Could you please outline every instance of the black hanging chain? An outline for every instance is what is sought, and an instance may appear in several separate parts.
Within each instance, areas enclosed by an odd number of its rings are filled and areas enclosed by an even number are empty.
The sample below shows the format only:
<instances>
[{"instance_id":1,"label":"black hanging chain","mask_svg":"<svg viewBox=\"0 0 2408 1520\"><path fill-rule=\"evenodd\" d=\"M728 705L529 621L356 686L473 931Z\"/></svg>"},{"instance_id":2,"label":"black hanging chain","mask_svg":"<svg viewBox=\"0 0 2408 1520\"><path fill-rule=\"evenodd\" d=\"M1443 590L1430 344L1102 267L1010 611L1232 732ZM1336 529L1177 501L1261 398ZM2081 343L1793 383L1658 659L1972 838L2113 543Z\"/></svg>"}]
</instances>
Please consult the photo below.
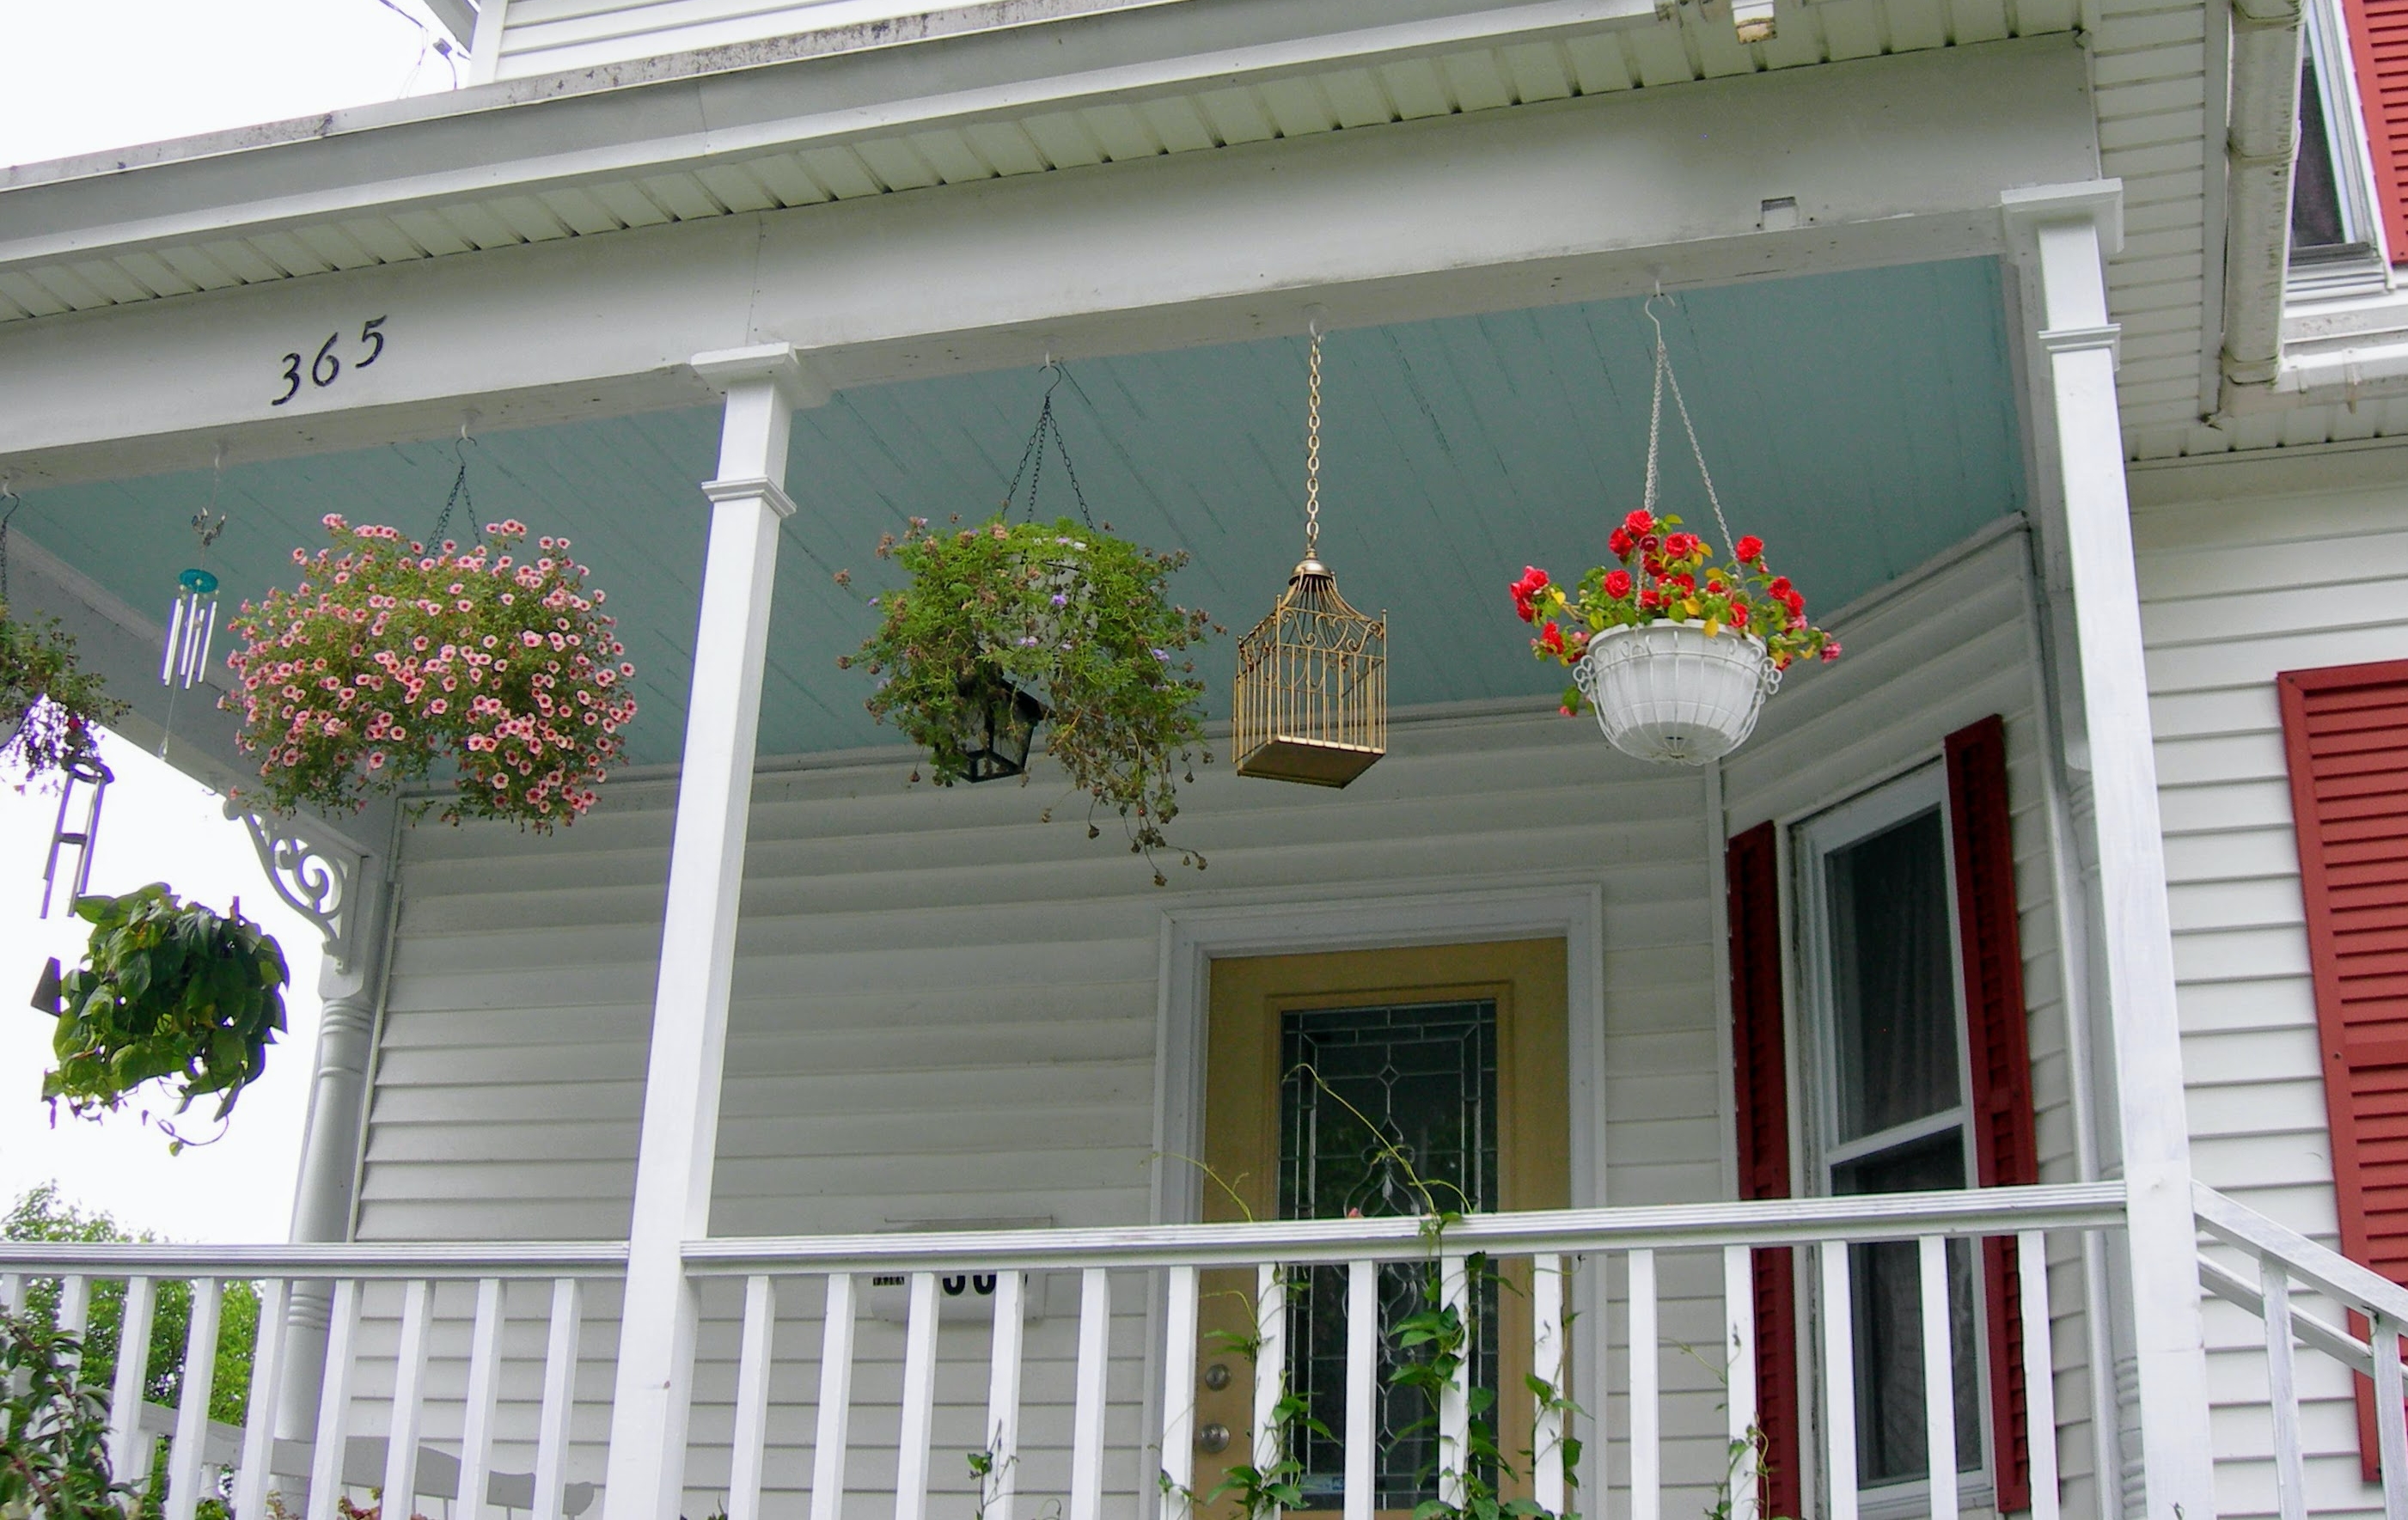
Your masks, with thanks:
<instances>
[{"instance_id":1,"label":"black hanging chain","mask_svg":"<svg viewBox=\"0 0 2408 1520\"><path fill-rule=\"evenodd\" d=\"M1067 376L1068 371L1057 366L1041 401L1039 413L1003 503L1008 517L1025 478L1028 481L1027 520L1035 523L1044 461L1044 445L1050 437L1061 462L1081 515L1091 530L1096 526L1075 472L1075 467L1064 435L1053 409L1053 392Z\"/></svg>"},{"instance_id":2,"label":"black hanging chain","mask_svg":"<svg viewBox=\"0 0 2408 1520\"><path fill-rule=\"evenodd\" d=\"M466 504L474 518L473 495L467 484L468 468L464 449L455 446L455 456L458 462L454 479L449 495L428 542L429 549L439 552L455 507Z\"/></svg>"},{"instance_id":3,"label":"black hanging chain","mask_svg":"<svg viewBox=\"0 0 2408 1520\"><path fill-rule=\"evenodd\" d=\"M7 505L6 514L0 514L0 608L5 608L9 596L8 577L8 537L10 523L23 500L11 490L7 490L5 496Z\"/></svg>"}]
</instances>

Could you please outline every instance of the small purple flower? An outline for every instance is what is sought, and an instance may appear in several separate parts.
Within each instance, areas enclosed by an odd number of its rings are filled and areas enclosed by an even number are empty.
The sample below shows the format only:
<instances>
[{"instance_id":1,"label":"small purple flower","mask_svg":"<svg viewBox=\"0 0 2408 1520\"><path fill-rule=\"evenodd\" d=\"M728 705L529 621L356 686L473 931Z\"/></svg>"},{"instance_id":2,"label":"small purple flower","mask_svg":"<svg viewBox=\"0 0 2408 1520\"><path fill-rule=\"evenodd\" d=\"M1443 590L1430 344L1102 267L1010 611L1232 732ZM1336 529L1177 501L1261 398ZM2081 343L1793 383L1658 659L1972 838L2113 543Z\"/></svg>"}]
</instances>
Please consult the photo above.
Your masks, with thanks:
<instances>
[{"instance_id":1,"label":"small purple flower","mask_svg":"<svg viewBox=\"0 0 2408 1520\"><path fill-rule=\"evenodd\" d=\"M1067 595L1056 593L1051 598L1052 605L1058 608L1067 606Z\"/></svg>"},{"instance_id":2,"label":"small purple flower","mask_svg":"<svg viewBox=\"0 0 2408 1520\"><path fill-rule=\"evenodd\" d=\"M1026 636L1018 640L1020 647L1035 647L1039 641L1034 636Z\"/></svg>"},{"instance_id":3,"label":"small purple flower","mask_svg":"<svg viewBox=\"0 0 2408 1520\"><path fill-rule=\"evenodd\" d=\"M1158 661L1168 663L1170 657L1165 650L1155 647L1152 652Z\"/></svg>"}]
</instances>

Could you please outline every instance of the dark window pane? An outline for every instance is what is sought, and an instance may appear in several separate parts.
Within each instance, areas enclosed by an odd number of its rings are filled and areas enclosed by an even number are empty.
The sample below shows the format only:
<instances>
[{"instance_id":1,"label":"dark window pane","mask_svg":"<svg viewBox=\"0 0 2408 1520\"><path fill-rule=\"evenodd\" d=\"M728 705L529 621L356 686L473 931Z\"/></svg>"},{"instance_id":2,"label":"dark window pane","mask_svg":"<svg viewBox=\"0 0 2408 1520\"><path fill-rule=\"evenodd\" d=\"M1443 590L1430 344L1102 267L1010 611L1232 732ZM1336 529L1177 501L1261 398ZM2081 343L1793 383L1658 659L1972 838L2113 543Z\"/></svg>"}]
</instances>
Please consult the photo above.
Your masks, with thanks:
<instances>
[{"instance_id":1,"label":"dark window pane","mask_svg":"<svg viewBox=\"0 0 2408 1520\"><path fill-rule=\"evenodd\" d=\"M1827 859L1838 1090L1838 1141L1844 1143L1955 1107L1961 1101L1944 843L1941 812L1935 809L1832 853Z\"/></svg>"},{"instance_id":2,"label":"dark window pane","mask_svg":"<svg viewBox=\"0 0 2408 1520\"><path fill-rule=\"evenodd\" d=\"M1383 1217L1416 1213L1425 1189L1442 1210L1476 1212L1498 1207L1497 1005L1486 1001L1288 1012L1283 1017L1283 1092L1279 1198L1284 1218ZM1382 1510L1408 1510L1437 1497L1435 1412L1417 1390L1391 1385L1393 1326L1424 1308L1429 1266L1399 1262L1381 1269L1375 1504ZM1290 1309L1290 1388L1330 1432L1342 1434L1344 1424L1347 1274L1344 1268L1313 1268ZM1343 1442L1306 1432L1298 1439L1307 1509L1342 1508ZM1471 1369L1475 1387L1498 1386L1496 1294L1486 1284L1474 1284Z\"/></svg>"},{"instance_id":3,"label":"dark window pane","mask_svg":"<svg viewBox=\"0 0 2408 1520\"><path fill-rule=\"evenodd\" d=\"M1859 1477L1865 1486L1924 1478L1928 1470L1918 1247L1912 1240L1851 1247L1851 1269ZM1844 1195L1956 1189L1965 1185L1962 1133L1955 1130L1833 1168L1833 1191ZM1960 1470L1976 1471L1983 1466L1977 1388L1976 1321L1971 1241L1954 1240L1946 1248L1957 1449Z\"/></svg>"},{"instance_id":4,"label":"dark window pane","mask_svg":"<svg viewBox=\"0 0 2408 1520\"><path fill-rule=\"evenodd\" d=\"M2291 245L2296 250L2337 247L2346 243L2329 131L2313 55L2303 60L2299 124L2299 145L2296 158L2291 215Z\"/></svg>"}]
</instances>

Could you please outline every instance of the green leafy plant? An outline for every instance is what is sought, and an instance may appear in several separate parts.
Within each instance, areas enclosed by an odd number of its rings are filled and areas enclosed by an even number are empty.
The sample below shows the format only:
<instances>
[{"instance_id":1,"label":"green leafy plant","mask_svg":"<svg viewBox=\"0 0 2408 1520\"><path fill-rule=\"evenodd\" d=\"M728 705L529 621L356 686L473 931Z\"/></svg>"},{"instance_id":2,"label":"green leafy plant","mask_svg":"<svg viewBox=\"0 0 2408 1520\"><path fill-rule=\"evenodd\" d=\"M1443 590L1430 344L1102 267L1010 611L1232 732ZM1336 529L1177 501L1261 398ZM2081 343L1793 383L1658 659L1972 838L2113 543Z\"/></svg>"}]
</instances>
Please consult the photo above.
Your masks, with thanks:
<instances>
[{"instance_id":1,"label":"green leafy plant","mask_svg":"<svg viewBox=\"0 0 2408 1520\"><path fill-rule=\"evenodd\" d=\"M0 599L0 772L14 772L20 791L37 782L64 773L69 765L95 753L98 726L122 717L126 704L104 695L102 678L79 667L74 654L76 641L56 620L16 617Z\"/></svg>"},{"instance_id":2,"label":"green leafy plant","mask_svg":"<svg viewBox=\"0 0 2408 1520\"><path fill-rule=\"evenodd\" d=\"M987 705L1006 687L1035 698L1044 707L1045 749L1090 798L1089 837L1097 836L1093 812L1109 808L1125 819L1134 853L1172 848L1163 830L1178 811L1176 783L1211 754L1202 751L1202 683L1185 652L1212 627L1206 612L1172 604L1167 584L1187 555L1149 551L1072 520L1012 523L1000 516L978 525L938 533L915 517L900 540L887 534L875 552L903 567L907 582L874 598L882 621L858 652L838 661L882 678L867 705L881 721L892 722L929 753L932 778L946 786L969 774L963 736L980 732ZM1182 862L1202 868L1203 856L1182 849Z\"/></svg>"},{"instance_id":3,"label":"green leafy plant","mask_svg":"<svg viewBox=\"0 0 2408 1520\"><path fill-rule=\"evenodd\" d=\"M60 1065L44 1076L43 1095L55 1111L62 1100L77 1117L94 1118L122 1108L130 1093L158 1081L176 1094L178 1116L202 1096L218 1094L215 1121L228 1119L243 1088L263 1074L267 1048L286 1026L281 989L290 981L286 962L275 939L235 910L226 917L198 904L184 904L164 885L155 883L125 896L79 897L75 911L93 925L83 965L55 980L55 964L37 996L59 1018L52 1047ZM189 1141L164 1122L175 1152Z\"/></svg>"},{"instance_id":4,"label":"green leafy plant","mask_svg":"<svg viewBox=\"0 0 2408 1520\"><path fill-rule=\"evenodd\" d=\"M1765 564L1765 545L1756 536L1741 536L1725 560L1700 536L1682 530L1680 517L1631 511L1608 539L1617 566L1590 567L1569 593L1542 569L1530 566L1509 589L1517 616L1540 628L1530 646L1538 658L1574 667L1585 656L1592 639L1611 629L1664 622L1697 622L1709 638L1727 632L1761 641L1777 669L1803 658L1837 659L1842 652L1839 641L1807 621L1803 594ZM1581 711L1585 699L1575 685L1565 692L1562 710L1569 715Z\"/></svg>"},{"instance_id":5,"label":"green leafy plant","mask_svg":"<svg viewBox=\"0 0 2408 1520\"><path fill-rule=\"evenodd\" d=\"M582 566L568 558L568 539L543 537L524 563L510 552L528 533L516 520L489 523L479 544L404 542L395 528L322 519L334 547L292 554L306 575L294 590L276 590L227 624L245 643L228 657L243 684L222 705L244 715L237 745L259 755L265 802L280 812L308 806L346 812L446 767L455 772L452 798L439 809L444 822L479 818L512 821L539 833L580 816L624 750L620 731L637 712L625 683L635 674Z\"/></svg>"},{"instance_id":6,"label":"green leafy plant","mask_svg":"<svg viewBox=\"0 0 2408 1520\"><path fill-rule=\"evenodd\" d=\"M0 1515L12 1520L125 1520L135 1502L132 1487L113 1478L108 1450L108 1398L83 1365L80 1340L32 1315L0 1311Z\"/></svg>"}]
</instances>

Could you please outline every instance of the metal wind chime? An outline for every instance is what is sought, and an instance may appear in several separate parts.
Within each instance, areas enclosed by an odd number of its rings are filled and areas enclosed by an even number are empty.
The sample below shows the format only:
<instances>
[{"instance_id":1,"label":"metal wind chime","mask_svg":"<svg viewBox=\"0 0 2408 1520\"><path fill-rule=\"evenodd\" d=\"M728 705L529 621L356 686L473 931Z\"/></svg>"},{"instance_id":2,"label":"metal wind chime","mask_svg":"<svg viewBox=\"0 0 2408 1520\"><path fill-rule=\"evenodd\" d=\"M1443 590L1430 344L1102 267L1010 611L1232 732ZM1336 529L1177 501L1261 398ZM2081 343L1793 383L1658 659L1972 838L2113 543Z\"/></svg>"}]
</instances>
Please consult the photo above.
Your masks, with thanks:
<instances>
[{"instance_id":1,"label":"metal wind chime","mask_svg":"<svg viewBox=\"0 0 2408 1520\"><path fill-rule=\"evenodd\" d=\"M187 567L179 574L175 598L168 617L161 673L162 683L173 690L188 690L204 680L216 621L218 577L203 567ZM194 515L192 521L203 559L224 525L225 518L208 508ZM214 480L211 498L213 508L216 494Z\"/></svg>"},{"instance_id":2,"label":"metal wind chime","mask_svg":"<svg viewBox=\"0 0 2408 1520\"><path fill-rule=\"evenodd\" d=\"M1385 753L1385 614L1375 620L1355 611L1339 594L1334 574L1317 558L1322 326L1313 323L1309 359L1305 552L1274 609L1239 642L1233 718L1233 748L1240 775L1333 787L1346 786Z\"/></svg>"}]
</instances>

